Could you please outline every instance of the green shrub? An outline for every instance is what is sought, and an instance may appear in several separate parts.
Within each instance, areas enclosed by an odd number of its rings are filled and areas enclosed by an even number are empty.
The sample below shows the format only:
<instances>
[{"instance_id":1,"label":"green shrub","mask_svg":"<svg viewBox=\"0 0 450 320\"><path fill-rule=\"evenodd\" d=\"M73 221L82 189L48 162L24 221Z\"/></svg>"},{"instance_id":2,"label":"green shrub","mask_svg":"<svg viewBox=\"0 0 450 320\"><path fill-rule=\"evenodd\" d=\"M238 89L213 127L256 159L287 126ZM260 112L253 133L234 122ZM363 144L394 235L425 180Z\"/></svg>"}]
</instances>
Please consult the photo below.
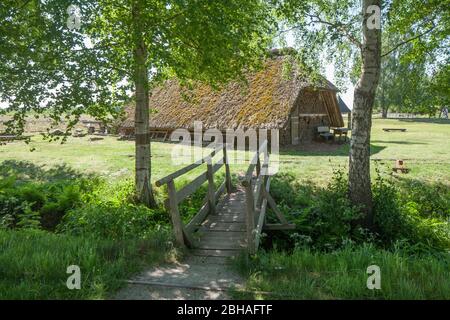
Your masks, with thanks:
<instances>
[{"instance_id":1,"label":"green shrub","mask_svg":"<svg viewBox=\"0 0 450 320\"><path fill-rule=\"evenodd\" d=\"M414 252L426 252L432 250L450 250L450 223L441 204L427 198L422 198L423 194L433 197L435 191L443 186L431 186L421 185L422 192L418 192L415 185L411 186L402 190L392 182L382 178L379 173L373 188L374 210L374 218L380 239L385 247L391 246L395 243L402 243L404 249ZM450 195L444 192L434 195L434 197L445 203L449 200L445 198L445 194Z\"/></svg>"},{"instance_id":2,"label":"green shrub","mask_svg":"<svg viewBox=\"0 0 450 320\"><path fill-rule=\"evenodd\" d=\"M388 246L403 238L403 235L411 232L407 223L406 217L401 209L401 202L399 198L398 190L391 181L389 182L378 175L372 189L373 194L374 216L374 220L378 234L382 242Z\"/></svg>"},{"instance_id":3,"label":"green shrub","mask_svg":"<svg viewBox=\"0 0 450 320\"><path fill-rule=\"evenodd\" d=\"M64 216L62 224L59 226L58 231L76 235L89 235L100 238L115 239L146 238L156 229L164 228L162 227L167 224L167 217L164 222L160 220L161 212L157 210L151 210L144 206L131 204L118 206L108 203L89 204L79 208L71 210Z\"/></svg>"},{"instance_id":4,"label":"green shrub","mask_svg":"<svg viewBox=\"0 0 450 320\"><path fill-rule=\"evenodd\" d=\"M28 182L17 181L13 176L5 179L0 178L0 225L9 228L17 228L29 226L29 218L34 221L39 216L39 224L33 223L34 227L40 227L47 230L54 230L61 220L64 215L70 210L82 204L84 195L91 193L95 185L92 181L81 179L64 182L60 181L40 183L27 181Z\"/></svg>"},{"instance_id":5,"label":"green shrub","mask_svg":"<svg viewBox=\"0 0 450 320\"><path fill-rule=\"evenodd\" d=\"M277 235L275 243L278 248L286 248L286 246L311 246L320 250L325 250L336 249L350 239L357 240L364 236L363 232L358 228L354 228L354 222L360 218L360 214L358 210L351 205L347 195L347 182L344 175L338 170L329 185L325 188L319 188L308 185L299 185L291 175L287 174L275 177L271 186L271 192L280 208L290 221L296 224L296 231L288 236L288 234Z\"/></svg>"},{"instance_id":6,"label":"green shrub","mask_svg":"<svg viewBox=\"0 0 450 320\"><path fill-rule=\"evenodd\" d=\"M441 183L431 184L424 184L423 182L415 180L407 180L403 188L404 192L399 193L404 203L414 203L420 216L427 218L434 218L443 219L450 218L450 187Z\"/></svg>"},{"instance_id":7,"label":"green shrub","mask_svg":"<svg viewBox=\"0 0 450 320\"><path fill-rule=\"evenodd\" d=\"M441 184L429 185L414 183L407 185L401 185L381 176L379 171L372 187L373 199L374 228L372 233L357 226L361 216L357 207L353 207L348 198L348 183L347 176L338 170L334 175L327 187L323 188L310 185L299 184L291 174L285 174L274 177L271 186L271 192L282 212L287 216L288 220L296 224L296 231L272 234L263 241L264 246L275 246L280 249L291 250L295 247L305 247L320 250L335 250L349 243L359 243L370 242L385 248L401 247L412 253L428 252L433 250L442 251L450 250L450 225L447 205L450 198L449 187ZM276 219L269 212L268 221L272 222Z\"/></svg>"}]
</instances>

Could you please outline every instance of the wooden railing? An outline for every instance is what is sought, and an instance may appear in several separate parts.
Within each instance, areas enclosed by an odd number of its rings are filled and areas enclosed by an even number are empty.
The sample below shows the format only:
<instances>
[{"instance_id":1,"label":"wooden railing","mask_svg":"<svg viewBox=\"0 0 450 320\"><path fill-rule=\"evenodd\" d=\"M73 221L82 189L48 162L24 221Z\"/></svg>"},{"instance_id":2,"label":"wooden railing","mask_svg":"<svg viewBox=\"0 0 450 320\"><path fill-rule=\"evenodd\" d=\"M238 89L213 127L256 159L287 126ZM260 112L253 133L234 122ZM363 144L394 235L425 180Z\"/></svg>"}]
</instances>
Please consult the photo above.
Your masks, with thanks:
<instances>
[{"instance_id":1,"label":"wooden railing","mask_svg":"<svg viewBox=\"0 0 450 320\"><path fill-rule=\"evenodd\" d=\"M251 161L245 176L242 180L242 184L245 188L246 198L246 222L247 246L249 254L254 254L258 250L262 229L277 230L287 230L294 229L295 225L289 223L277 206L276 203L270 194L269 157L267 140L262 143ZM277 224L266 224L266 217L267 205L271 208L279 219L281 223ZM261 155L263 155L263 162L261 166ZM256 177L254 174L256 169Z\"/></svg>"},{"instance_id":2,"label":"wooden railing","mask_svg":"<svg viewBox=\"0 0 450 320\"><path fill-rule=\"evenodd\" d=\"M155 186L161 186L167 183L168 191L168 198L166 202L166 206L170 214L177 243L182 246L194 247L194 241L192 235L209 214L215 214L217 201L224 192L231 193L231 178L228 158L225 144L218 147L206 157L175 172L157 181ZM178 204L192 194L206 182L208 182L208 191L205 198L205 202L195 216L184 226L178 208ZM179 177L197 168L206 162L206 171L201 174L179 190L176 189L174 180ZM225 178L223 182L216 190L214 180L214 174L224 166L225 164ZM214 165L213 158L222 151L223 156Z\"/></svg>"}]
</instances>

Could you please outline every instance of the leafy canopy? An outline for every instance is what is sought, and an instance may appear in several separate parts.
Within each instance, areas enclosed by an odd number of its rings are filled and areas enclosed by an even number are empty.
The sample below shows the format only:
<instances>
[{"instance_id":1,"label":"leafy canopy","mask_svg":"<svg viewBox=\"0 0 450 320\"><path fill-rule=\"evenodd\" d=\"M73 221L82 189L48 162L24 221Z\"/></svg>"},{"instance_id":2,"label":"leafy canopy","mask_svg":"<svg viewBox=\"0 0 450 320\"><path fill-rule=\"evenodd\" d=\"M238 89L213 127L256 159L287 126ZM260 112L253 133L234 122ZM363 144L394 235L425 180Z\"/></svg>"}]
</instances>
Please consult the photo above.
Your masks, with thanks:
<instances>
[{"instance_id":1,"label":"leafy canopy","mask_svg":"<svg viewBox=\"0 0 450 320\"><path fill-rule=\"evenodd\" d=\"M5 0L0 3L0 61L0 99L10 105L0 112L14 114L9 130L20 134L23 130L25 115L32 113L38 115L45 113L57 122L64 118L71 128L82 114L89 114L101 119L117 115L133 90L133 75L135 64L133 57L134 42L140 29L148 54L146 65L153 83L175 76L185 84L195 81L206 82L216 86L243 75L245 69L256 65L269 43L274 24L265 2L261 0L212 1L208 0L99 0L95 1L81 0ZM80 9L81 30L69 30L67 23L69 5L77 5ZM133 14L133 7L140 8L139 12Z\"/></svg>"}]
</instances>

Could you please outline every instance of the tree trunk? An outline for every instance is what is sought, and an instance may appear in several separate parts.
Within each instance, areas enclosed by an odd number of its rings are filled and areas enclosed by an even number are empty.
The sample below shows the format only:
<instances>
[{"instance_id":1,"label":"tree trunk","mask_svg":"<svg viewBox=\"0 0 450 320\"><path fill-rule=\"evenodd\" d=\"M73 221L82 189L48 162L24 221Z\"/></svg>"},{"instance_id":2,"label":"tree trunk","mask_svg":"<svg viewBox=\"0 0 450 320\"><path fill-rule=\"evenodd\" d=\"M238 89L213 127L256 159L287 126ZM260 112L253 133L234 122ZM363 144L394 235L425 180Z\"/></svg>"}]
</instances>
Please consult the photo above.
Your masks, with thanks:
<instances>
[{"instance_id":1,"label":"tree trunk","mask_svg":"<svg viewBox=\"0 0 450 320\"><path fill-rule=\"evenodd\" d=\"M147 51L143 37L142 26L140 22L140 12L139 1L133 1L132 13L133 17L135 32L135 43L134 52L135 72L134 76L136 105L135 110L135 186L137 199L142 203L150 207L156 206L151 186L151 154L149 128L149 83L147 65Z\"/></svg>"},{"instance_id":2,"label":"tree trunk","mask_svg":"<svg viewBox=\"0 0 450 320\"><path fill-rule=\"evenodd\" d=\"M363 40L361 52L362 58L362 74L356 86L354 96L354 103L352 125L352 135L350 147L349 170L349 188L350 198L353 204L359 206L364 214L361 222L362 226L373 229L373 215L370 173L370 137L372 121L372 113L375 97L376 90L379 80L380 75L381 49L381 29L369 29L367 22L373 13L367 13L367 8L372 5L377 5L381 10L381 0L363 0Z\"/></svg>"}]
</instances>

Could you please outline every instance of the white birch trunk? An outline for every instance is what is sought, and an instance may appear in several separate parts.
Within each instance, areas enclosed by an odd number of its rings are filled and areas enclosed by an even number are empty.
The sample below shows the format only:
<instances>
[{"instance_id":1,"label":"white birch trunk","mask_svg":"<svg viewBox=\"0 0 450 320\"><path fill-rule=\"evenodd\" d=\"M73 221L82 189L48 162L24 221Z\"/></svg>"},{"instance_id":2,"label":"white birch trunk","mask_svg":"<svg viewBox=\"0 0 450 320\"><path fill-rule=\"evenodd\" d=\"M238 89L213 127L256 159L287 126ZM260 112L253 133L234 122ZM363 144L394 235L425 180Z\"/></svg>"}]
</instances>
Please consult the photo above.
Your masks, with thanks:
<instances>
[{"instance_id":1,"label":"white birch trunk","mask_svg":"<svg viewBox=\"0 0 450 320\"><path fill-rule=\"evenodd\" d=\"M364 16L362 28L363 32L363 39L361 52L362 56L362 74L356 86L354 96L354 105L352 115L352 136L350 146L349 173L349 186L350 198L353 204L360 206L365 215L362 221L363 226L371 228L373 224L372 199L370 173L370 137L372 122L372 112L381 69L381 29L369 29L367 22L373 13L367 13L368 6L377 5L381 10L381 0L363 0L363 14Z\"/></svg>"}]
</instances>

